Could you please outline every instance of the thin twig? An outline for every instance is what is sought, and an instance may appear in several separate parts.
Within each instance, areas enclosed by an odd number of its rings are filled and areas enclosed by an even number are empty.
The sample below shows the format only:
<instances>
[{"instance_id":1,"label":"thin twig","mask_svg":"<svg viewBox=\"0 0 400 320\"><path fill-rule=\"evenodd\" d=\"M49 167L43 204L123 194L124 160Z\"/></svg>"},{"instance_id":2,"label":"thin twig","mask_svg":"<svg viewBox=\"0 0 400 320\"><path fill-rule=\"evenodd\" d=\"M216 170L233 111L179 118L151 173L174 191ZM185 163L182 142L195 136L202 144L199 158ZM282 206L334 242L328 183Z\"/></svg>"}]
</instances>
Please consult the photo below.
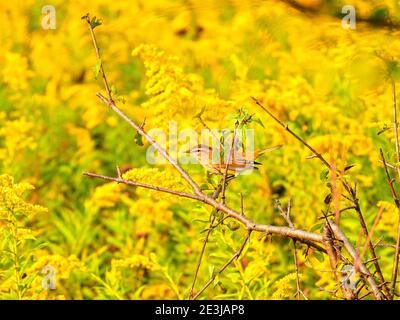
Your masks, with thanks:
<instances>
[{"instance_id":1,"label":"thin twig","mask_svg":"<svg viewBox=\"0 0 400 320\"><path fill-rule=\"evenodd\" d=\"M193 291L196 283L198 274L202 261L208 241L212 231L213 231L219 223L217 223L217 225L213 225L216 219L216 214L213 214L210 222L209 227L203 240L203 243L195 270L194 276L193 277L192 284L189 291L189 300L192 299L193 295ZM221 181L214 193L212 197L213 199L217 199L219 195L222 190L222 181Z\"/></svg>"},{"instance_id":2,"label":"thin twig","mask_svg":"<svg viewBox=\"0 0 400 320\"><path fill-rule=\"evenodd\" d=\"M86 14L83 18L87 21L90 32L95 50L96 54L96 56L100 64L100 72L102 76L103 82L110 102L113 102L112 93L108 83L107 78L104 71L103 64L102 59L101 61L100 51L99 46L98 48L96 37L92 26L91 23L89 14Z\"/></svg>"},{"instance_id":3,"label":"thin twig","mask_svg":"<svg viewBox=\"0 0 400 320\"><path fill-rule=\"evenodd\" d=\"M234 154L234 150L236 135L236 130L238 126L238 123L236 123L235 126L233 137L230 150L229 151L228 158L225 165L222 181L222 190L221 203L225 204L225 200L226 184L226 180L228 172L229 165L232 158L233 152ZM224 159L225 157L225 151L224 153Z\"/></svg>"},{"instance_id":4,"label":"thin twig","mask_svg":"<svg viewBox=\"0 0 400 320\"><path fill-rule=\"evenodd\" d=\"M218 138L213 130L211 130L201 117L202 112L197 115L196 116L197 119L199 119L200 123L208 130L216 141L218 141L219 144L223 151L224 147L224 145L222 143ZM204 110L205 109L201 110L204 111Z\"/></svg>"},{"instance_id":5,"label":"thin twig","mask_svg":"<svg viewBox=\"0 0 400 320\"><path fill-rule=\"evenodd\" d=\"M299 270L298 259L297 254L296 241L297 240L293 239L293 252L295 268L296 278L296 287L297 289L295 295L297 296L297 300L300 300L301 296L302 295L307 301L308 299L305 295L301 289L300 285ZM281 215L285 220L289 226L290 228L294 229L294 225L292 221L290 216L291 208L291 199L289 199L286 211L283 209L279 201L280 200L276 200L276 204L279 211Z\"/></svg>"},{"instance_id":6,"label":"thin twig","mask_svg":"<svg viewBox=\"0 0 400 320\"><path fill-rule=\"evenodd\" d=\"M390 287L391 297L390 297L392 300L395 294L395 289L397 277L399 260L400 240L400 223L398 223L398 229L394 260L392 274L391 283ZM394 202L398 212L400 218L400 202L397 195L396 191L394 188L394 184L393 186L394 181L390 176L383 153L382 149L380 149L380 153L386 176L390 191Z\"/></svg>"},{"instance_id":7,"label":"thin twig","mask_svg":"<svg viewBox=\"0 0 400 320\"><path fill-rule=\"evenodd\" d=\"M254 97L251 97L255 103L259 106L273 119L282 127L295 138L299 141L313 153L313 155L319 159L330 171L332 171L332 167L331 166L320 153L319 153L303 139L289 128L287 124L284 123L280 120L265 107L259 102L259 100Z\"/></svg>"},{"instance_id":8,"label":"thin twig","mask_svg":"<svg viewBox=\"0 0 400 320\"><path fill-rule=\"evenodd\" d=\"M257 224L252 221L238 212L205 195L196 195L184 192L177 191L166 188L114 177L106 176L94 173L86 172L83 175L94 178L99 178L104 180L117 182L133 186L140 187L171 194L181 197L199 201L212 207L219 211L223 212L243 225L246 229L267 234L272 234L288 238L296 239L298 241L313 247L322 252L326 252L325 249L318 245L318 243L322 243L322 235L298 229L292 229L287 227L261 224Z\"/></svg>"},{"instance_id":9,"label":"thin twig","mask_svg":"<svg viewBox=\"0 0 400 320\"><path fill-rule=\"evenodd\" d=\"M238 259L245 247L245 246L249 239L252 231L248 230L247 234L240 248L233 255L218 271L213 273L213 274L210 278L205 284L193 298L194 300L198 298L213 282L215 280L216 276L221 274L235 259Z\"/></svg>"},{"instance_id":10,"label":"thin twig","mask_svg":"<svg viewBox=\"0 0 400 320\"><path fill-rule=\"evenodd\" d=\"M158 151L162 156L168 160L171 164L181 175L183 179L187 181L192 188L196 194L201 194L200 188L182 167L180 167L176 160L169 155L167 151L158 144L152 137L147 134L141 126L137 124L132 120L121 110L117 106L112 98L111 91L109 87L106 75L104 71L103 65L101 62L100 72L101 72L105 88L107 92L108 98L104 97L100 92L95 94L105 103L109 106L121 117L126 121ZM101 59L100 54L99 48L97 42L94 31L90 22L89 13L85 17L88 24L96 54L98 59Z\"/></svg>"},{"instance_id":11,"label":"thin twig","mask_svg":"<svg viewBox=\"0 0 400 320\"><path fill-rule=\"evenodd\" d=\"M215 227L213 227L216 217L216 213L211 219L210 224L204 239L203 244L195 271L194 277L192 283L189 293L189 299L193 298L193 293L194 287L196 283L198 273L205 251L210 236ZM221 186L221 190L220 190L222 194L221 199L221 203L225 205L225 194L227 183L227 177L228 167L233 150L235 140L237 124L236 123L235 127L233 139L231 149L229 154L229 158L226 164L225 171L221 180L219 186ZM200 115L198 117L203 124L211 133L212 131L208 127L203 121ZM212 198L217 199L220 192L216 192ZM225 158L225 153L224 156Z\"/></svg>"}]
</instances>

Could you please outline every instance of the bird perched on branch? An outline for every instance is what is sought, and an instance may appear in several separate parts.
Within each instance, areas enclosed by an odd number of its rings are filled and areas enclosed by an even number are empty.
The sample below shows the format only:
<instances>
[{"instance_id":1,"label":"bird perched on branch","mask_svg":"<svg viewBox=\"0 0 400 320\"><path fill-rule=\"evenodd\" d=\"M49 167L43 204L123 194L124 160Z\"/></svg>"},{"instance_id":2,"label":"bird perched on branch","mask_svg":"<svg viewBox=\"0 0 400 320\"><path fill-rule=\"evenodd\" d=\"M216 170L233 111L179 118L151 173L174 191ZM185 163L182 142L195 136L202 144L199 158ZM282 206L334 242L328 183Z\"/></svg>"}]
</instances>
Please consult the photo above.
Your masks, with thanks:
<instances>
[{"instance_id":1,"label":"bird perched on branch","mask_svg":"<svg viewBox=\"0 0 400 320\"><path fill-rule=\"evenodd\" d=\"M250 154L244 154L242 151L235 149L230 155L228 150L224 156L223 150L213 150L210 146L199 144L186 151L185 153L189 154L195 158L208 172L215 174L225 174L226 162L228 162L228 174L232 174L237 175L246 170L253 169L258 169L256 166L262 164L259 162L254 161L265 153L278 149L283 145L279 145L261 150L257 150Z\"/></svg>"}]
</instances>

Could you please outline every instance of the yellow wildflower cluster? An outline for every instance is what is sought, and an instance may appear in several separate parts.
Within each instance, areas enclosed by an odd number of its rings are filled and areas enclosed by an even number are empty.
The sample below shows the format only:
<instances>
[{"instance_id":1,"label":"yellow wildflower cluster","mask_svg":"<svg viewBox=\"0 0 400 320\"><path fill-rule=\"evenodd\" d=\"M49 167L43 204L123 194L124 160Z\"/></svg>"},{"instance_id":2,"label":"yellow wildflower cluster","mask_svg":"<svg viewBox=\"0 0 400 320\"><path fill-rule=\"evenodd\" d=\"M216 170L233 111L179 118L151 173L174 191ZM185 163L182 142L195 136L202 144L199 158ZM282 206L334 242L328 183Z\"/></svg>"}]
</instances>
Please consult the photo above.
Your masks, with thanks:
<instances>
[{"instance_id":1,"label":"yellow wildflower cluster","mask_svg":"<svg viewBox=\"0 0 400 320\"><path fill-rule=\"evenodd\" d=\"M90 203L99 208L109 208L114 206L120 201L121 197L121 193L122 185L118 184L114 182L110 182L97 187L96 188L92 198L90 199Z\"/></svg>"},{"instance_id":2,"label":"yellow wildflower cluster","mask_svg":"<svg viewBox=\"0 0 400 320\"><path fill-rule=\"evenodd\" d=\"M161 171L160 169L156 168L134 168L124 173L122 177L127 180L131 180L137 182L145 183L146 184L159 186L177 191L183 191L187 189L183 184L181 179L173 176L170 172L165 170ZM146 189L137 189L139 194L147 193L151 193L152 197L159 198L163 198L168 197L168 194L162 195L161 197L160 193L156 193L153 191L149 191Z\"/></svg>"},{"instance_id":3,"label":"yellow wildflower cluster","mask_svg":"<svg viewBox=\"0 0 400 320\"><path fill-rule=\"evenodd\" d=\"M157 270L159 267L155 262L154 254L150 254L150 256L135 254L135 255L129 258L123 259L116 259L112 260L111 264L112 268L124 268L141 269L151 271Z\"/></svg>"},{"instance_id":4,"label":"yellow wildflower cluster","mask_svg":"<svg viewBox=\"0 0 400 320\"><path fill-rule=\"evenodd\" d=\"M275 290L272 296L272 299L278 299L278 300L291 298L289 297L294 294L293 293L294 289L292 282L296 279L296 273L290 273L281 279L275 282L274 285Z\"/></svg>"},{"instance_id":5,"label":"yellow wildflower cluster","mask_svg":"<svg viewBox=\"0 0 400 320\"><path fill-rule=\"evenodd\" d=\"M21 117L14 120L10 120L0 119L0 122L2 126L0 129L0 136L4 142L0 144L0 159L3 163L5 168L11 166L15 161L20 161L23 156L23 152L26 150L35 150L37 146L32 133L35 129L34 123L30 122L25 117Z\"/></svg>"},{"instance_id":6,"label":"yellow wildflower cluster","mask_svg":"<svg viewBox=\"0 0 400 320\"><path fill-rule=\"evenodd\" d=\"M15 183L12 177L8 175L0 175L0 217L9 223L20 223L17 219L18 215L24 216L28 219L35 215L46 211L46 208L36 205L31 204L25 201L22 195L27 191L34 189L32 185L28 183Z\"/></svg>"},{"instance_id":7,"label":"yellow wildflower cluster","mask_svg":"<svg viewBox=\"0 0 400 320\"><path fill-rule=\"evenodd\" d=\"M7 53L5 59L6 57L6 62L5 66L2 71L2 76L4 83L10 87L11 89L16 91L21 90L26 90L28 87L28 80L32 77L33 73L28 68L28 61L26 57L24 57L17 53Z\"/></svg>"},{"instance_id":8,"label":"yellow wildflower cluster","mask_svg":"<svg viewBox=\"0 0 400 320\"><path fill-rule=\"evenodd\" d=\"M225 114L232 108L232 103L221 100L213 90L205 90L203 80L198 75L185 73L179 63L179 59L175 56L168 55L153 45L141 45L133 50L132 55L140 57L144 64L148 80L146 84L146 94L151 98L142 104L145 109L150 111L149 117L156 127L166 128L169 120L179 121L184 118L188 125L197 128L201 127L201 122L195 118L194 110L201 110L201 114L204 121L211 123L216 123L220 118L220 114Z\"/></svg>"}]
</instances>

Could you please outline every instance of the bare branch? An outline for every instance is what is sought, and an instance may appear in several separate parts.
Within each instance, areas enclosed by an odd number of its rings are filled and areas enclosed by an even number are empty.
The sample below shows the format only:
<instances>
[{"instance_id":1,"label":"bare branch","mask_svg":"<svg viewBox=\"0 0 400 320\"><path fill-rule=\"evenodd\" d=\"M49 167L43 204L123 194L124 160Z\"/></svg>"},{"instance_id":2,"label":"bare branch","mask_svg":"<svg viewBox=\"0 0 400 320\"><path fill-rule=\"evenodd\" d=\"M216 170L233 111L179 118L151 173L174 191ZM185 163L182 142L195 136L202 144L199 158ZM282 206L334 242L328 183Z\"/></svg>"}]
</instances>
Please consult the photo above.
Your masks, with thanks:
<instances>
[{"instance_id":1,"label":"bare branch","mask_svg":"<svg viewBox=\"0 0 400 320\"><path fill-rule=\"evenodd\" d=\"M167 151L163 148L150 136L137 124L132 120L120 109L116 105L113 101L110 101L106 98L99 92L95 94L115 112L138 132L142 136L151 144L152 144L157 151L180 173L183 179L187 181L192 188L196 194L202 194L200 188L192 179L184 169L180 167L176 160L169 155Z\"/></svg>"},{"instance_id":2,"label":"bare branch","mask_svg":"<svg viewBox=\"0 0 400 320\"><path fill-rule=\"evenodd\" d=\"M192 179L185 170L180 167L176 160L171 157L166 150L159 145L156 141L145 132L142 125L138 125L132 120L121 110L117 107L112 97L111 92L103 66L101 59L99 48L97 42L93 28L90 22L90 17L88 13L84 18L86 19L92 38L93 43L96 53L96 55L100 62L100 70L108 97L109 98L105 98L101 93L95 93L99 98L110 107L122 118L130 125L154 147L162 156L168 160L171 164L181 175L183 179L187 181L192 188L196 194L201 194L200 188Z\"/></svg>"},{"instance_id":3,"label":"bare branch","mask_svg":"<svg viewBox=\"0 0 400 320\"><path fill-rule=\"evenodd\" d=\"M395 292L396 283L398 272L399 259L400 251L400 206L397 201L396 207L397 205L399 215L398 218L397 232L396 249L394 258L392 275L391 282L391 298L393 299ZM392 98L394 125L395 142L397 163L400 163L400 151L398 131L397 111L396 92L396 86L395 81L396 80L392 79ZM400 180L400 167L396 165L397 173ZM387 170L385 165L386 172Z\"/></svg>"},{"instance_id":4,"label":"bare branch","mask_svg":"<svg viewBox=\"0 0 400 320\"><path fill-rule=\"evenodd\" d=\"M175 195L181 197L199 201L213 207L217 210L227 214L230 217L236 220L243 225L246 229L273 235L277 235L282 237L295 239L303 243L313 247L322 252L326 252L325 249L318 245L318 243L322 243L322 235L298 229L292 229L287 227L261 224L257 224L252 221L238 212L205 195L196 195L184 192L177 191L161 187L119 178L101 175L95 173L85 172L84 175L89 177L98 178L105 180L112 181L138 187L141 187L161 192Z\"/></svg>"},{"instance_id":5,"label":"bare branch","mask_svg":"<svg viewBox=\"0 0 400 320\"><path fill-rule=\"evenodd\" d=\"M193 295L193 291L195 286L198 274L202 261L209 238L213 230L219 225L221 221L225 220L226 217L219 222L215 225L214 224L214 223L216 219L216 214L213 214L210 222L209 227L204 238L202 247L198 260L193 278L192 284L189 291L189 300L192 299ZM217 199L219 195L222 190L222 178L220 183L216 189L212 197L213 199Z\"/></svg>"},{"instance_id":6,"label":"bare branch","mask_svg":"<svg viewBox=\"0 0 400 320\"><path fill-rule=\"evenodd\" d=\"M330 171L332 171L332 167L331 166L320 153L319 153L303 139L289 128L287 124L284 123L280 120L274 115L265 107L259 102L259 100L254 97L251 97L255 103L259 106L274 120L289 133L295 138L299 141L312 152L314 156L318 158Z\"/></svg>"},{"instance_id":7,"label":"bare branch","mask_svg":"<svg viewBox=\"0 0 400 320\"><path fill-rule=\"evenodd\" d=\"M331 229L333 232L335 237L339 240L343 242L343 244L347 251L353 259L354 263L358 265L354 265L356 270L359 270L362 276L368 283L374 295L377 300L383 300L384 298L375 281L373 277L362 261L360 259L356 251L347 238L335 223L331 220L327 220Z\"/></svg>"}]
</instances>

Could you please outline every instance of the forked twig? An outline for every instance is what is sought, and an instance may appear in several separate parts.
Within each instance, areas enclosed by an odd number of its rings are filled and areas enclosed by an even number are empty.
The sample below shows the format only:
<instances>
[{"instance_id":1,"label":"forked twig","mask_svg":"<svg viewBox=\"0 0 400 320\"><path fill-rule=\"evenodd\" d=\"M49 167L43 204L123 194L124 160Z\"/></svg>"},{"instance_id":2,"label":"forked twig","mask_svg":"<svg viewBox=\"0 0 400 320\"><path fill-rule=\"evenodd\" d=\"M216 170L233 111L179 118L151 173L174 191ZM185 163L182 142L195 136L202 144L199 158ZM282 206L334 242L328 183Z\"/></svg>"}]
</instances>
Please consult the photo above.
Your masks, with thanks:
<instances>
[{"instance_id":1,"label":"forked twig","mask_svg":"<svg viewBox=\"0 0 400 320\"><path fill-rule=\"evenodd\" d=\"M214 272L210 278L205 284L193 298L194 300L198 298L213 282L215 280L216 276L221 274L235 259L238 259L245 247L245 246L249 239L251 234L252 230L248 230L247 234L241 246L225 264L216 272Z\"/></svg>"},{"instance_id":2,"label":"forked twig","mask_svg":"<svg viewBox=\"0 0 400 320\"><path fill-rule=\"evenodd\" d=\"M251 97L256 104L260 107L273 119L283 128L295 138L299 141L312 152L314 156L318 158L330 171L332 171L332 167L323 156L319 153L310 145L302 138L289 128L289 126L280 120L265 107L259 102L259 100L254 97Z\"/></svg>"},{"instance_id":3,"label":"forked twig","mask_svg":"<svg viewBox=\"0 0 400 320\"><path fill-rule=\"evenodd\" d=\"M304 299L308 300L304 293L301 289L300 284L299 269L297 251L296 245L296 241L297 240L293 239L293 252L295 268L296 280L296 290L297 288L295 295L297 296L297 300L301 300L300 299L303 295ZM286 211L283 209L279 201L280 200L276 200L276 205L281 215L285 220L289 226L290 228L294 228L294 226L290 216L291 208L291 199L289 199Z\"/></svg>"}]
</instances>

